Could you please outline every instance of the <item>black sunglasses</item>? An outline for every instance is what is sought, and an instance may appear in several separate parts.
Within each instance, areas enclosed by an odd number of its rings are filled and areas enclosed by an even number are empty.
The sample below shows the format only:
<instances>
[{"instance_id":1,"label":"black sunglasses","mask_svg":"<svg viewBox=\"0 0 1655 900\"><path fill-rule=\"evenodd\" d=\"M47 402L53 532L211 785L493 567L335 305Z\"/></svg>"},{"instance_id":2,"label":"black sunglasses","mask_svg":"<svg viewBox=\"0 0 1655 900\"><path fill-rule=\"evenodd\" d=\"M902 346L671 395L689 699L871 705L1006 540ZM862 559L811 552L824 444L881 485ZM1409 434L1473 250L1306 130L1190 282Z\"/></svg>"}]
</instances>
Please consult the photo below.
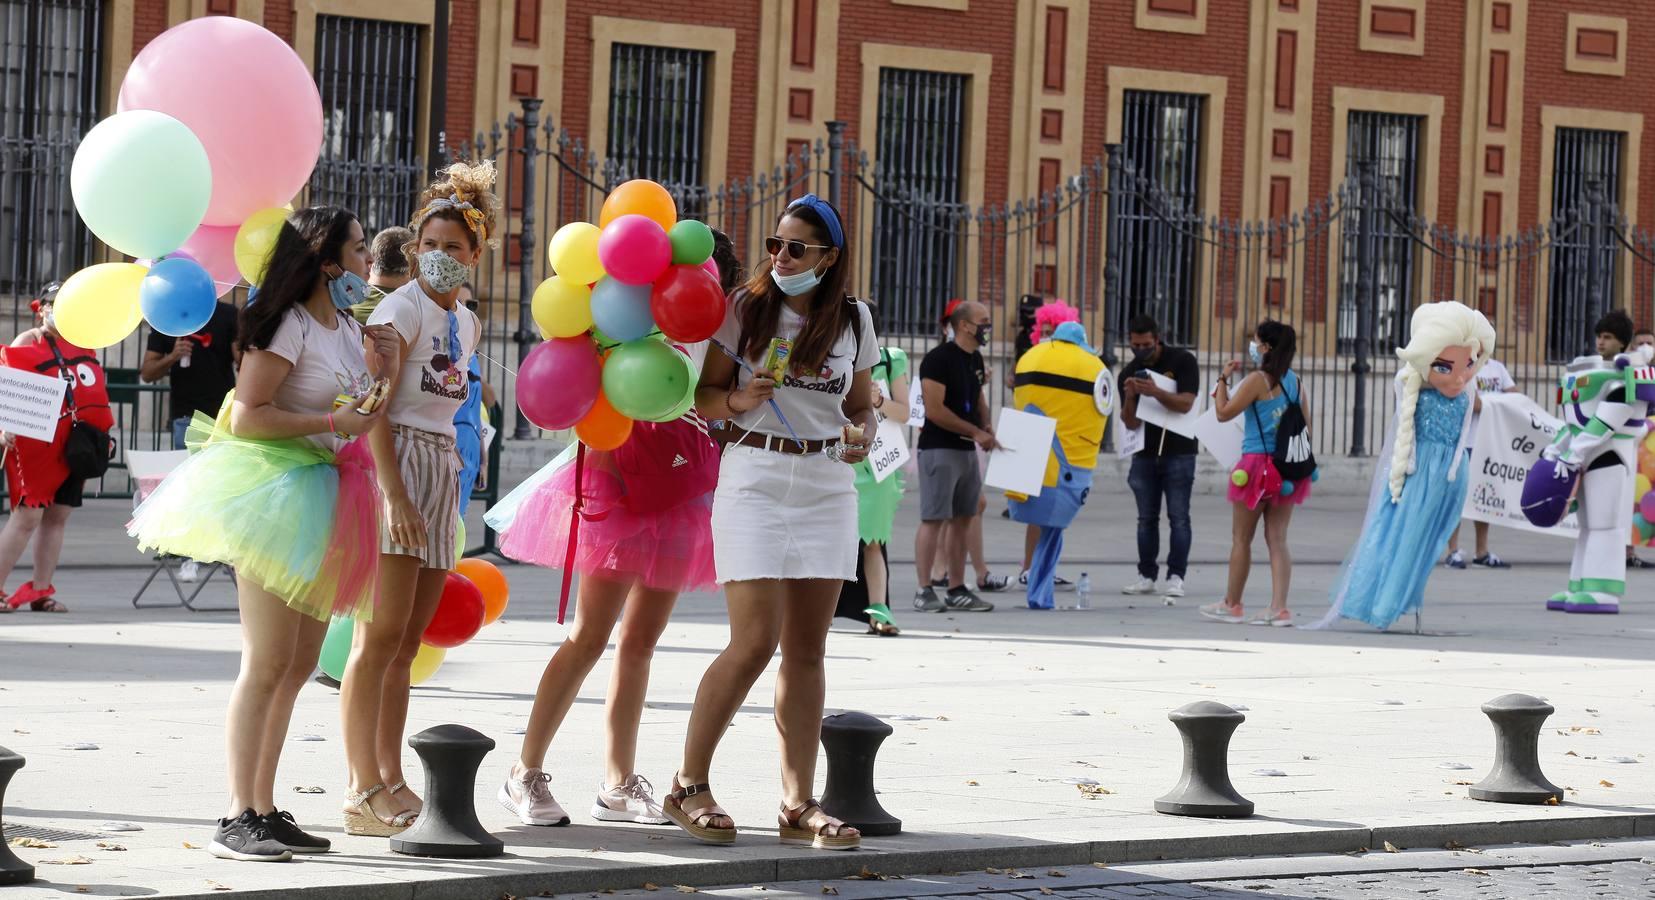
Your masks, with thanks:
<instances>
[{"instance_id":1,"label":"black sunglasses","mask_svg":"<svg viewBox=\"0 0 1655 900\"><path fill-rule=\"evenodd\" d=\"M808 244L797 240L786 240L773 236L766 239L765 244L767 253L772 256L779 256L784 247L789 257L796 260L804 257L808 249L834 249L829 245Z\"/></svg>"}]
</instances>

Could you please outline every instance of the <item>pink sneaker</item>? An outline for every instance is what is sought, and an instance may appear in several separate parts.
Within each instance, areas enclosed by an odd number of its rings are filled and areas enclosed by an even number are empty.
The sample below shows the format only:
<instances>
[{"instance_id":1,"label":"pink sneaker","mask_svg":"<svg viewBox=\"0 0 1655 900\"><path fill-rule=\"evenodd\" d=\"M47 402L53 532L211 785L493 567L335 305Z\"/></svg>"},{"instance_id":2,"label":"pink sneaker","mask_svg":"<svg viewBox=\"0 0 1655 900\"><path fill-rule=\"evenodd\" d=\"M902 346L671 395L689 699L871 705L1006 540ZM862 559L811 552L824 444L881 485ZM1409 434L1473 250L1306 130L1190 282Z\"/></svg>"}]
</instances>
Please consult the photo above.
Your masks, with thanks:
<instances>
[{"instance_id":1,"label":"pink sneaker","mask_svg":"<svg viewBox=\"0 0 1655 900\"><path fill-rule=\"evenodd\" d=\"M1238 604L1233 605L1221 601L1199 607L1199 613L1205 617L1230 624L1241 624L1245 622L1242 605Z\"/></svg>"},{"instance_id":2,"label":"pink sneaker","mask_svg":"<svg viewBox=\"0 0 1655 900\"><path fill-rule=\"evenodd\" d=\"M1253 619L1249 622L1250 625L1276 627L1293 627L1293 617L1290 610L1283 608L1272 613L1268 612Z\"/></svg>"}]
</instances>

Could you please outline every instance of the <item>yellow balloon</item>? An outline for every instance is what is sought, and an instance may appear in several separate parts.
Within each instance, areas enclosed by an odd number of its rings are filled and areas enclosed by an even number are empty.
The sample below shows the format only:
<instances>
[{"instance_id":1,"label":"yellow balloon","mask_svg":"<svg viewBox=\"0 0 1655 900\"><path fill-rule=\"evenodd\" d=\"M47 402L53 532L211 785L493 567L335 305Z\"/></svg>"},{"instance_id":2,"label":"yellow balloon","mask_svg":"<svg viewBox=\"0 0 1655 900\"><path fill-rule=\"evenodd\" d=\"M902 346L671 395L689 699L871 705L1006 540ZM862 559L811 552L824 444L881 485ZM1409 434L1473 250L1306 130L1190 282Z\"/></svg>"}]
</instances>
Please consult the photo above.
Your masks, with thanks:
<instances>
[{"instance_id":1,"label":"yellow balloon","mask_svg":"<svg viewBox=\"0 0 1655 900\"><path fill-rule=\"evenodd\" d=\"M1655 426L1651 430L1644 440L1644 445L1645 449L1655 454ZM1655 422L1655 420L1650 421Z\"/></svg>"},{"instance_id":2,"label":"yellow balloon","mask_svg":"<svg viewBox=\"0 0 1655 900\"><path fill-rule=\"evenodd\" d=\"M258 286L262 283L268 263L281 229L287 218L288 212L280 207L273 207L257 211L249 216L238 229L234 244L234 256L238 270L250 285Z\"/></svg>"},{"instance_id":3,"label":"yellow balloon","mask_svg":"<svg viewBox=\"0 0 1655 900\"><path fill-rule=\"evenodd\" d=\"M61 286L53 306L53 316L56 328L68 342L87 349L101 349L121 342L135 331L143 317L139 297L139 287L148 271L147 267L129 263L105 263L91 266L75 273Z\"/></svg>"},{"instance_id":4,"label":"yellow balloon","mask_svg":"<svg viewBox=\"0 0 1655 900\"><path fill-rule=\"evenodd\" d=\"M598 244L601 231L596 225L586 222L571 222L558 229L550 240L548 251L548 259L554 271L559 275L583 285L593 284L605 274L598 257Z\"/></svg>"},{"instance_id":5,"label":"yellow balloon","mask_svg":"<svg viewBox=\"0 0 1655 900\"><path fill-rule=\"evenodd\" d=\"M1635 485L1634 498L1638 499L1651 490L1652 484L1651 478L1643 474L1639 474L1635 476Z\"/></svg>"},{"instance_id":6,"label":"yellow balloon","mask_svg":"<svg viewBox=\"0 0 1655 900\"><path fill-rule=\"evenodd\" d=\"M411 664L410 677L411 685L419 685L431 677L442 664L447 653L446 649L422 643Z\"/></svg>"},{"instance_id":7,"label":"yellow balloon","mask_svg":"<svg viewBox=\"0 0 1655 900\"><path fill-rule=\"evenodd\" d=\"M543 333L552 337L573 337L583 334L592 328L591 291L584 283L559 274L544 280L536 289L532 299L532 315Z\"/></svg>"}]
</instances>

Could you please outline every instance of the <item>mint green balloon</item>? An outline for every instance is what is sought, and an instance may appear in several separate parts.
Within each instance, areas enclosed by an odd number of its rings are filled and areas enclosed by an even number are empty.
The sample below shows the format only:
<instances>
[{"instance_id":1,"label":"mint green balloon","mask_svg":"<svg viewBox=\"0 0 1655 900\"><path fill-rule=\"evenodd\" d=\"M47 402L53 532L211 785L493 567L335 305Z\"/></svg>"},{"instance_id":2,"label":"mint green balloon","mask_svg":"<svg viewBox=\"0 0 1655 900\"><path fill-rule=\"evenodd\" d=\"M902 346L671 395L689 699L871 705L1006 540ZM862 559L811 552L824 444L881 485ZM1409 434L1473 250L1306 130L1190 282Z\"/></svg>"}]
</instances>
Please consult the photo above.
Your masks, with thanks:
<instances>
[{"instance_id":1,"label":"mint green balloon","mask_svg":"<svg viewBox=\"0 0 1655 900\"><path fill-rule=\"evenodd\" d=\"M681 265L702 265L713 253L715 241L710 227L698 220L683 219L674 224L668 234L672 252L671 263Z\"/></svg>"},{"instance_id":2,"label":"mint green balloon","mask_svg":"<svg viewBox=\"0 0 1655 900\"><path fill-rule=\"evenodd\" d=\"M106 118L87 133L76 150L71 167L71 191L77 210L89 229L101 240L119 253L138 258L158 258L179 248L200 227L212 195L212 170L203 144L187 126L171 116L150 110L129 110Z\"/></svg>"},{"instance_id":3,"label":"mint green balloon","mask_svg":"<svg viewBox=\"0 0 1655 900\"><path fill-rule=\"evenodd\" d=\"M694 407L695 397L699 374L695 369L694 361L685 354L674 350L681 359L688 373L688 384L683 398L668 412L651 420L657 422L671 422L683 417Z\"/></svg>"},{"instance_id":4,"label":"mint green balloon","mask_svg":"<svg viewBox=\"0 0 1655 900\"><path fill-rule=\"evenodd\" d=\"M323 672L335 680L342 682L352 643L354 624L354 619L349 617L336 617L331 621L319 653L319 665Z\"/></svg>"},{"instance_id":5,"label":"mint green balloon","mask_svg":"<svg viewBox=\"0 0 1655 900\"><path fill-rule=\"evenodd\" d=\"M633 419L656 420L676 407L693 384L679 352L661 341L643 338L616 347L604 363L602 379L604 395L616 410Z\"/></svg>"}]
</instances>

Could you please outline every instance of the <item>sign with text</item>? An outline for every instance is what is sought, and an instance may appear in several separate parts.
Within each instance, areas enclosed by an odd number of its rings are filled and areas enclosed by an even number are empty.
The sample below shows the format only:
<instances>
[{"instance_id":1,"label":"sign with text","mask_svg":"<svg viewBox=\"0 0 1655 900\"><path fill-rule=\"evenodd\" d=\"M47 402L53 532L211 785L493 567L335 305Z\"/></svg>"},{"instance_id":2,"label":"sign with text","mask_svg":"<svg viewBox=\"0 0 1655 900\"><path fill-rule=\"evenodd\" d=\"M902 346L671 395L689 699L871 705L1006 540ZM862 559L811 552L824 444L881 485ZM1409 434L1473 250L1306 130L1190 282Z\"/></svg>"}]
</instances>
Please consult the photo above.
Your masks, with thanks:
<instances>
[{"instance_id":1,"label":"sign with text","mask_svg":"<svg viewBox=\"0 0 1655 900\"><path fill-rule=\"evenodd\" d=\"M64 393L68 385L62 378L9 367L0 367L0 430L46 442L54 440L62 411Z\"/></svg>"},{"instance_id":2,"label":"sign with text","mask_svg":"<svg viewBox=\"0 0 1655 900\"><path fill-rule=\"evenodd\" d=\"M1465 475L1470 481L1463 513L1464 518L1574 540L1578 534L1578 519L1572 513L1555 527L1545 530L1531 525L1522 513L1521 500L1523 484L1529 468L1552 441L1563 422L1542 410L1531 398L1515 393L1481 394L1482 407L1473 441L1473 449Z\"/></svg>"},{"instance_id":3,"label":"sign with text","mask_svg":"<svg viewBox=\"0 0 1655 900\"><path fill-rule=\"evenodd\" d=\"M909 413L907 425L914 428L922 428L925 423L925 412L921 386L922 379L916 378L911 382L909 394Z\"/></svg>"},{"instance_id":4,"label":"sign with text","mask_svg":"<svg viewBox=\"0 0 1655 900\"><path fill-rule=\"evenodd\" d=\"M910 457L910 452L907 446L904 430L904 426L888 418L880 423L868 456L870 468L876 481L882 483L889 475L902 467Z\"/></svg>"},{"instance_id":5,"label":"sign with text","mask_svg":"<svg viewBox=\"0 0 1655 900\"><path fill-rule=\"evenodd\" d=\"M1000 448L991 452L984 480L986 485L1035 497L1041 493L1057 425L1057 419L1002 407L995 432Z\"/></svg>"}]
</instances>

